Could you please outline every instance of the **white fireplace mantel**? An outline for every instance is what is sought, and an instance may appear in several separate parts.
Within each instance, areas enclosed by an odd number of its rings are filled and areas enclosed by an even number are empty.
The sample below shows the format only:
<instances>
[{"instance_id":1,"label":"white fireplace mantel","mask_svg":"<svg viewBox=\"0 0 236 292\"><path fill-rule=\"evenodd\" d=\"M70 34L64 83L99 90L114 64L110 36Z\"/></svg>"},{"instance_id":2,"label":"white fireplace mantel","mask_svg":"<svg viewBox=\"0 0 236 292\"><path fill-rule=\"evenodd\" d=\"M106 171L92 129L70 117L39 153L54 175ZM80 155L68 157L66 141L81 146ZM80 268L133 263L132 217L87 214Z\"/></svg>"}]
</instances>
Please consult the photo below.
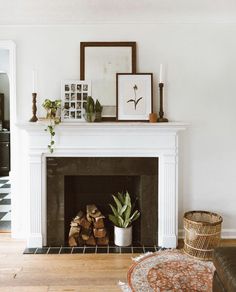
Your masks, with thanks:
<instances>
[{"instance_id":1,"label":"white fireplace mantel","mask_svg":"<svg viewBox=\"0 0 236 292\"><path fill-rule=\"evenodd\" d=\"M158 157L158 245L163 247L172 248L176 247L177 243L178 225L178 133L186 128L186 124L173 122L167 123L108 122L100 123L63 123L56 127L55 148L54 154L50 154L47 148L49 141L49 134L44 131L46 123L37 122L35 123L22 123L17 125L22 129L26 130L28 134L29 160L28 164L30 180L28 199L29 199L28 210L29 225L27 247L40 247L46 244L47 235L46 230L46 157L50 156L67 157Z\"/></svg>"}]
</instances>

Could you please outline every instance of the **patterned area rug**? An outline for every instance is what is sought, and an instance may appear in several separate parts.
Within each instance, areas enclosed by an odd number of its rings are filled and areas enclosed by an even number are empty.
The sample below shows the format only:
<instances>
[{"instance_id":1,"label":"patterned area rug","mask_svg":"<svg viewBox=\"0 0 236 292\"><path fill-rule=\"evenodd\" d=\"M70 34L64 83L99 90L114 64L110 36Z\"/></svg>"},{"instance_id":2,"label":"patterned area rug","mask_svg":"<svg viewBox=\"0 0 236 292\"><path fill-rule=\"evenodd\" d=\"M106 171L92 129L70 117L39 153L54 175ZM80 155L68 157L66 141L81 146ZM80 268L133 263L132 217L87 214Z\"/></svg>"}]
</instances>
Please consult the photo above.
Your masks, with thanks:
<instances>
[{"instance_id":1,"label":"patterned area rug","mask_svg":"<svg viewBox=\"0 0 236 292\"><path fill-rule=\"evenodd\" d=\"M120 283L121 289L125 291L145 292L158 291L175 291L182 292L205 291L209 292L212 291L212 280L214 271L214 267L212 263L194 259L185 254L180 250L167 250L163 251L159 251L136 259L134 264L130 268L128 272L128 285Z\"/></svg>"}]
</instances>

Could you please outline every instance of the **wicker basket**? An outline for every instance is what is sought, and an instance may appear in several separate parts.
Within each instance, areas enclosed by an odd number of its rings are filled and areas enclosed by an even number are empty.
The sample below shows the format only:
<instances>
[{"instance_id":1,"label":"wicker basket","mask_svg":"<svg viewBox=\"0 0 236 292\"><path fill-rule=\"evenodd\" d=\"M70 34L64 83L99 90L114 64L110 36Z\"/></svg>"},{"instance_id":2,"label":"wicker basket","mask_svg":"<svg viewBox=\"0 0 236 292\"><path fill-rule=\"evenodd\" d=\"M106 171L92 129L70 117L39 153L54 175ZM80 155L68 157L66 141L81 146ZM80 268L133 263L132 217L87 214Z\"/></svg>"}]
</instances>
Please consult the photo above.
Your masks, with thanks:
<instances>
[{"instance_id":1,"label":"wicker basket","mask_svg":"<svg viewBox=\"0 0 236 292\"><path fill-rule=\"evenodd\" d=\"M192 211L184 213L184 226L185 232L184 247L184 251L189 255L196 258L203 260L211 260L213 251L215 247L217 247L220 241L221 235L221 225L223 221L222 217L215 213L208 212L204 211Z\"/></svg>"}]
</instances>

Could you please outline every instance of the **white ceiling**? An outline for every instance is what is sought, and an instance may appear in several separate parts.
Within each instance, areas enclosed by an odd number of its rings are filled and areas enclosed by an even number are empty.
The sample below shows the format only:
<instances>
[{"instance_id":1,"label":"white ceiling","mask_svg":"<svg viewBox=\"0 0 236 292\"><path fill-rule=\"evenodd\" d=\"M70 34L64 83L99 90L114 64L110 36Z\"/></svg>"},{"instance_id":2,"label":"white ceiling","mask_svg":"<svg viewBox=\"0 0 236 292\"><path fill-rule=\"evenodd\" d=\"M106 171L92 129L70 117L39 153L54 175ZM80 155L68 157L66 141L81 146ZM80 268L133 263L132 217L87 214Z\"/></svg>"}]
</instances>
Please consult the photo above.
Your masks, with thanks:
<instances>
[{"instance_id":1,"label":"white ceiling","mask_svg":"<svg viewBox=\"0 0 236 292\"><path fill-rule=\"evenodd\" d=\"M0 24L69 24L103 22L193 22L235 22L236 18L236 0L36 0L0 0Z\"/></svg>"}]
</instances>

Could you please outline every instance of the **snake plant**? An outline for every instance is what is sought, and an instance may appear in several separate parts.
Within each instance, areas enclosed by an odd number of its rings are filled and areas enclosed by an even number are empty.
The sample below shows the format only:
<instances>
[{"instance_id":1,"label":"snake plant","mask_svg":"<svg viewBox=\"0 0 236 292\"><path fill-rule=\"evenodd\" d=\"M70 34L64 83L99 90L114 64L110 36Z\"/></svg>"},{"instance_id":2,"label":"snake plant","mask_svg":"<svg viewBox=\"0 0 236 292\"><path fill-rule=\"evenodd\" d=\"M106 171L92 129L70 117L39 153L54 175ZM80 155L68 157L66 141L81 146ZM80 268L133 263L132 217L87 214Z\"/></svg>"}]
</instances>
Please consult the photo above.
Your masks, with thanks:
<instances>
[{"instance_id":1,"label":"snake plant","mask_svg":"<svg viewBox=\"0 0 236 292\"><path fill-rule=\"evenodd\" d=\"M131 199L129 194L127 190L125 194L118 192L117 196L113 195L113 196L116 206L114 206L110 204L108 205L111 207L113 214L110 214L109 217L110 221L112 221L114 225L121 228L125 228L129 227L132 223L134 221L138 219L141 213L137 210L133 212L134 206L135 205L131 203Z\"/></svg>"}]
</instances>

